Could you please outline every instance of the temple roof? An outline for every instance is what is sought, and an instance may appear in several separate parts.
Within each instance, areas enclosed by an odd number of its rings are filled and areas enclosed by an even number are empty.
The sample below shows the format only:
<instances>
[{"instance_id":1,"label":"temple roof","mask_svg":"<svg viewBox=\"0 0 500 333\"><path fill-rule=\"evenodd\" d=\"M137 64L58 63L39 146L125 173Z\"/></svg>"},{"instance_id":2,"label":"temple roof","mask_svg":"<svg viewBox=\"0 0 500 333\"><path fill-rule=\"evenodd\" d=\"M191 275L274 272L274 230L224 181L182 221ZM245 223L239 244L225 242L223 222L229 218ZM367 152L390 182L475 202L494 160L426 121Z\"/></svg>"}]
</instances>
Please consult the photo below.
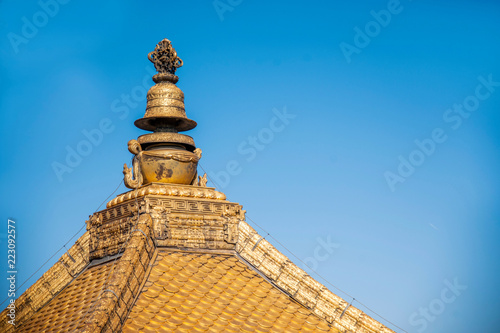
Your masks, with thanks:
<instances>
[{"instance_id":1,"label":"temple roof","mask_svg":"<svg viewBox=\"0 0 500 333\"><path fill-rule=\"evenodd\" d=\"M110 270L111 262L86 268L78 277L64 288L58 295L54 297L44 306L36 312L19 328L18 332L31 332L35 333L44 332L72 332L83 326L85 317L89 309L89 305L96 300L105 282L107 274Z\"/></svg>"},{"instance_id":2,"label":"temple roof","mask_svg":"<svg viewBox=\"0 0 500 333\"><path fill-rule=\"evenodd\" d=\"M154 132L128 142L128 149L134 156L131 169L124 165L124 184L132 190L108 201L106 209L93 214L87 222L87 231L41 278L15 301L15 327L7 322L7 308L0 315L0 332L41 332L254 332L393 332L333 293L293 263L245 222L245 212L239 204L227 200L224 194L206 186L207 176L197 175L197 166L202 153L191 138L178 133L196 127L196 122L187 118L184 106L184 94L175 84L179 78L173 73L182 63L170 41L164 38L149 55L159 73L152 77L156 84L148 92L146 114L135 123L137 127Z\"/></svg>"},{"instance_id":3,"label":"temple roof","mask_svg":"<svg viewBox=\"0 0 500 333\"><path fill-rule=\"evenodd\" d=\"M246 223L240 205L225 200L224 196L210 188L164 185L163 192L156 185L122 194L110 202L105 210L95 213L87 222L87 232L32 286L16 300L17 332L219 332L233 331L264 332L393 332L333 293L297 266ZM1 312L0 332L14 332L14 327L5 320L7 311Z\"/></svg>"},{"instance_id":4,"label":"temple roof","mask_svg":"<svg viewBox=\"0 0 500 333\"><path fill-rule=\"evenodd\" d=\"M189 332L203 331L238 332L266 332L272 329L279 332L340 332L280 291L262 276L233 254L199 253L160 251L141 294L137 300L123 328L123 332L171 332L175 330Z\"/></svg>"}]
</instances>

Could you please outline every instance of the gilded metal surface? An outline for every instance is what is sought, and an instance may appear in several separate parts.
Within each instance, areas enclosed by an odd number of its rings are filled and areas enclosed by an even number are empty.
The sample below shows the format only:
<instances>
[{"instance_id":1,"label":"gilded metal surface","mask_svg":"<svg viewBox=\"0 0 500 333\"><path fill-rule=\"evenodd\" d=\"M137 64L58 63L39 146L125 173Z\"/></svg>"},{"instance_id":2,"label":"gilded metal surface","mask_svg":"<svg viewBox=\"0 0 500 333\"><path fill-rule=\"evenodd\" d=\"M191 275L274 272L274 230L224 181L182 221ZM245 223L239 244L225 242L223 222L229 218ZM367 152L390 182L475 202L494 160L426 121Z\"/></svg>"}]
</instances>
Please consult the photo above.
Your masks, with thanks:
<instances>
[{"instance_id":1,"label":"gilded metal surface","mask_svg":"<svg viewBox=\"0 0 500 333\"><path fill-rule=\"evenodd\" d=\"M177 161L186 163L189 162L193 162L197 163L199 159L195 152L190 152L185 150L175 149L158 149L156 150L151 150L143 152L142 156L156 157L162 159L171 159Z\"/></svg>"},{"instance_id":2,"label":"gilded metal surface","mask_svg":"<svg viewBox=\"0 0 500 333\"><path fill-rule=\"evenodd\" d=\"M153 62L158 74L152 77L156 84L148 90L146 112L144 117L135 121L135 125L139 128L150 131L156 131L158 128L168 126L173 128L177 131L186 131L196 127L196 122L187 118L185 111L184 100L184 93L174 84L178 81L178 77L174 75L177 68L182 66L182 61L177 55L169 40L164 39L156 46L155 50L148 55L149 60Z\"/></svg>"},{"instance_id":3,"label":"gilded metal surface","mask_svg":"<svg viewBox=\"0 0 500 333\"><path fill-rule=\"evenodd\" d=\"M137 140L142 146L151 144L155 144L165 142L177 143L192 147L194 150L195 144L193 138L187 135L182 134L178 133L160 132L151 133L139 136Z\"/></svg>"},{"instance_id":4,"label":"gilded metal surface","mask_svg":"<svg viewBox=\"0 0 500 333\"><path fill-rule=\"evenodd\" d=\"M102 258L108 256L116 255L122 249L124 242L128 239L128 235L133 225L134 221L133 217L139 210L138 204L134 201L95 213L91 216L87 222L87 230L90 235L90 240L88 249L90 259Z\"/></svg>"},{"instance_id":5,"label":"gilded metal surface","mask_svg":"<svg viewBox=\"0 0 500 333\"><path fill-rule=\"evenodd\" d=\"M154 182L158 182L179 184L183 184L187 185L191 184L196 174L197 166L199 158L195 154L188 151L176 150L157 150L155 151L144 151L140 159L140 170L144 180L144 184L148 184Z\"/></svg>"},{"instance_id":6,"label":"gilded metal surface","mask_svg":"<svg viewBox=\"0 0 500 333\"><path fill-rule=\"evenodd\" d=\"M198 161L201 157L201 149L197 148L194 152L178 149L162 149L143 151L140 144L135 140L130 140L128 146L131 153L135 154L132 164L132 168L128 168L124 163L124 182L127 187L132 189L155 182L191 185L196 178Z\"/></svg>"},{"instance_id":7,"label":"gilded metal surface","mask_svg":"<svg viewBox=\"0 0 500 333\"><path fill-rule=\"evenodd\" d=\"M147 96L147 104L145 118L158 117L186 118L183 92L174 84L170 82L160 82L149 89Z\"/></svg>"},{"instance_id":8,"label":"gilded metal surface","mask_svg":"<svg viewBox=\"0 0 500 333\"><path fill-rule=\"evenodd\" d=\"M146 111L144 117L135 121L135 125L141 129L155 132L138 138L129 142L129 150L135 155L130 169L125 163L123 170L125 186L134 189L155 182L202 186L206 185L205 179L198 177L197 172L198 161L201 156L201 150L195 148L194 142L191 137L182 135L176 132L190 130L197 126L196 122L186 117L184 102L184 94L175 84L179 78L174 74L176 69L182 65L182 60L178 57L169 40L164 39L156 47L154 51L147 56L154 64L158 72L153 78L156 84L148 90ZM130 149L130 144L134 145L134 151Z\"/></svg>"},{"instance_id":9,"label":"gilded metal surface","mask_svg":"<svg viewBox=\"0 0 500 333\"><path fill-rule=\"evenodd\" d=\"M176 69L182 66L183 64L182 60L178 57L176 52L171 43L168 39L164 39L157 44L153 52L149 53L148 56L149 60L153 63L158 73L166 73L175 74Z\"/></svg>"},{"instance_id":10,"label":"gilded metal surface","mask_svg":"<svg viewBox=\"0 0 500 333\"><path fill-rule=\"evenodd\" d=\"M128 240L122 256L117 261L108 271L106 282L100 295L93 305L91 311L87 314L84 326L75 332L83 333L106 332L120 332L123 325L123 320L131 310L135 299L141 291L141 285L147 275L147 271L150 263L155 253L155 246L152 236L152 220L150 214L141 214L133 218L133 222L134 228L130 231Z\"/></svg>"},{"instance_id":11,"label":"gilded metal surface","mask_svg":"<svg viewBox=\"0 0 500 333\"><path fill-rule=\"evenodd\" d=\"M199 176L194 180L192 185L196 186L205 187L206 187L207 181L207 176L206 172L203 176Z\"/></svg>"},{"instance_id":12,"label":"gilded metal surface","mask_svg":"<svg viewBox=\"0 0 500 333\"><path fill-rule=\"evenodd\" d=\"M128 149L131 153L135 155L132 162L132 168L128 168L125 163L123 167L124 181L125 186L129 188L137 188L143 185L143 176L140 170L140 160L142 153L142 149L140 144L135 140L130 140L128 143Z\"/></svg>"},{"instance_id":13,"label":"gilded metal surface","mask_svg":"<svg viewBox=\"0 0 500 333\"><path fill-rule=\"evenodd\" d=\"M196 122L187 118L184 103L184 94L176 85L169 81L161 81L149 89L147 96L147 101L146 112L143 118L136 120L134 124L138 127L145 130L154 131L159 125L160 121L170 124L175 127L177 131L186 131L196 127Z\"/></svg>"},{"instance_id":14,"label":"gilded metal surface","mask_svg":"<svg viewBox=\"0 0 500 333\"><path fill-rule=\"evenodd\" d=\"M174 184L153 183L135 190L130 191L120 195L108 202L107 207L109 208L124 202L149 195L155 195L177 197L195 198L204 199L225 200L226 196L222 193L217 191L213 188L205 187L185 186Z\"/></svg>"}]
</instances>

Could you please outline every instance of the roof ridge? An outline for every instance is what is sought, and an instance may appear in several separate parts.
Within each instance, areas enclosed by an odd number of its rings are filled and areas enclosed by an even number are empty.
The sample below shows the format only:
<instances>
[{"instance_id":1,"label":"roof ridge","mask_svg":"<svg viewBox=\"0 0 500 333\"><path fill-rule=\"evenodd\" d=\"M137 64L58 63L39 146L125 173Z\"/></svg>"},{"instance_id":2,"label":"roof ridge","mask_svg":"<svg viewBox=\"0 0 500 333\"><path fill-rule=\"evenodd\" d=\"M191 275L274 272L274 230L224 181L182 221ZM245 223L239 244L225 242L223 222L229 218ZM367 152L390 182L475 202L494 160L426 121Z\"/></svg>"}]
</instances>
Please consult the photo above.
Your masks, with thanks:
<instances>
[{"instance_id":1,"label":"roof ridge","mask_svg":"<svg viewBox=\"0 0 500 333\"><path fill-rule=\"evenodd\" d=\"M74 245L65 252L54 265L53 265L32 285L15 300L16 310L16 326L8 324L7 315L8 308L5 308L0 314L0 318L4 318L0 322L0 332L14 332L15 329L31 318L35 313L48 303L55 297L87 268L89 263L89 253L88 249L90 236L88 231L75 241Z\"/></svg>"},{"instance_id":2,"label":"roof ridge","mask_svg":"<svg viewBox=\"0 0 500 333\"><path fill-rule=\"evenodd\" d=\"M86 313L80 316L82 326L79 333L113 331L120 331L135 303L150 272L150 265L158 250L201 252L231 252L249 267L254 270L281 292L300 304L306 310L334 328L343 332L376 333L389 333L394 332L335 294L300 268L245 222L244 212L239 204L215 199L211 200L187 197L150 195L134 205L128 201L97 213L88 221L87 232L34 284L16 300L16 318L22 325L60 292L89 266L89 260L106 260L122 251L121 257L103 272L107 277L104 286L97 288L98 296L93 296ZM0 331L12 332L15 328L4 320L0 323ZM6 309L2 314L6 317Z\"/></svg>"},{"instance_id":3,"label":"roof ridge","mask_svg":"<svg viewBox=\"0 0 500 333\"><path fill-rule=\"evenodd\" d=\"M367 332L393 333L395 332L372 318L361 310L353 306L349 306L348 302L335 294L322 284L317 281L306 272L295 264L285 255L278 250L247 223L241 219L238 226L238 241L236 245L236 252L254 268L263 274L269 281L312 312L340 330L359 332L360 328ZM340 318L345 309L344 315Z\"/></svg>"},{"instance_id":4,"label":"roof ridge","mask_svg":"<svg viewBox=\"0 0 500 333\"><path fill-rule=\"evenodd\" d=\"M127 315L134 303L137 295L140 293L143 280L147 278L148 268L153 256L155 249L155 245L152 236L152 220L150 214L143 214L133 217L133 219L138 218L137 223L134 228L130 230L130 238L125 250L113 270L99 297L92 306L83 328L79 330L80 333L101 332L110 330L111 332L119 331L125 322Z\"/></svg>"}]
</instances>

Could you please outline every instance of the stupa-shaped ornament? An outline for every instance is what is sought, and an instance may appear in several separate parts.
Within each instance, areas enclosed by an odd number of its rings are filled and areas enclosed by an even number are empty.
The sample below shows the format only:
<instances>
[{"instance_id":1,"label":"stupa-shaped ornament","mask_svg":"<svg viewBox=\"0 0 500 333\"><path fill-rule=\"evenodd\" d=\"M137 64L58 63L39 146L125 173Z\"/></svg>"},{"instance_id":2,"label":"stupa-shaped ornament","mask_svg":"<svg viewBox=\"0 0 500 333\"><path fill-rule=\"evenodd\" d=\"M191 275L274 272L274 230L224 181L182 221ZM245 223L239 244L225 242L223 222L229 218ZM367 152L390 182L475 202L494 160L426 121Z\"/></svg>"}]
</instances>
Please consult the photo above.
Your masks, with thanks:
<instances>
[{"instance_id":1,"label":"stupa-shaped ornament","mask_svg":"<svg viewBox=\"0 0 500 333\"><path fill-rule=\"evenodd\" d=\"M123 172L125 185L129 188L134 189L153 183L162 183L205 186L207 177L197 177L197 168L198 162L201 157L201 149L195 147L194 140L189 136L178 133L196 128L197 123L186 116L183 92L175 85L179 78L175 74L176 69L184 65L168 39L163 39L148 56L149 60L153 63L158 73L152 77L156 84L147 92L147 105L144 117L135 121L135 126L141 129L154 132L140 136L137 140L128 141L128 150L135 155L132 164L132 168L128 168L125 163Z\"/></svg>"}]
</instances>

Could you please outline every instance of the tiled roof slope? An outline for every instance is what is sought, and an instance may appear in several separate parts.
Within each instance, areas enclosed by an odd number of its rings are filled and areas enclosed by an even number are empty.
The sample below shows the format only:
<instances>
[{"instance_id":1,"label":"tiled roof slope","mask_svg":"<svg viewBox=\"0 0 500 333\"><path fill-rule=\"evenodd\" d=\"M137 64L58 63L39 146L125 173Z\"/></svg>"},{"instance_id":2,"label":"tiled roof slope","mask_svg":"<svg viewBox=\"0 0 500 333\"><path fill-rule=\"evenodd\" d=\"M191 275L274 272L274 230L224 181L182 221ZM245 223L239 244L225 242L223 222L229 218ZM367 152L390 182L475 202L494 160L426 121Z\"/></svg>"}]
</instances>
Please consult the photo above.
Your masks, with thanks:
<instances>
[{"instance_id":1,"label":"tiled roof slope","mask_svg":"<svg viewBox=\"0 0 500 333\"><path fill-rule=\"evenodd\" d=\"M80 274L89 265L89 233L85 232L65 254L63 254L55 264L43 274L41 278L32 285L21 295L15 301L16 308L15 312L17 325L21 324L40 310ZM0 313L0 332L13 332L15 327L7 322L7 308Z\"/></svg>"},{"instance_id":2,"label":"tiled roof slope","mask_svg":"<svg viewBox=\"0 0 500 333\"><path fill-rule=\"evenodd\" d=\"M108 262L100 265L88 268L76 279L71 283L45 306L33 315L30 320L20 327L17 331L22 333L59 332L73 332L82 327L84 323L84 319L95 301L105 281L112 262Z\"/></svg>"},{"instance_id":3,"label":"tiled roof slope","mask_svg":"<svg viewBox=\"0 0 500 333\"><path fill-rule=\"evenodd\" d=\"M159 252L148 279L123 328L123 332L287 332L340 332L334 328L276 288L269 282L234 255L226 254L178 252Z\"/></svg>"},{"instance_id":4,"label":"tiled roof slope","mask_svg":"<svg viewBox=\"0 0 500 333\"><path fill-rule=\"evenodd\" d=\"M74 279L68 281L65 277L64 271L57 264L52 267L31 287L15 302L21 306L21 311L16 313L16 327L7 323L7 308L1 314L0 332L79 332L83 333L98 332L119 332L126 316L139 292L147 270L154 253L154 243L151 237L151 218L147 213L131 219L134 224L134 229L130 231L130 238L120 257L105 264L90 267ZM82 239L86 241L86 259L89 254L88 240L89 234L85 233L70 250L74 249ZM43 303L49 291L52 296L47 302ZM37 308L34 308L33 304L43 304ZM59 262L65 258L67 253L61 257ZM105 259L96 259L95 263ZM74 265L80 265L76 259Z\"/></svg>"},{"instance_id":5,"label":"tiled roof slope","mask_svg":"<svg viewBox=\"0 0 500 333\"><path fill-rule=\"evenodd\" d=\"M238 228L238 241L236 245L236 252L251 265L265 276L278 287L312 312L324 319L335 327L344 332L370 333L369 332L389 333L393 331L369 316L358 308L352 306L313 278L292 262L244 221L240 221Z\"/></svg>"},{"instance_id":6,"label":"tiled roof slope","mask_svg":"<svg viewBox=\"0 0 500 333\"><path fill-rule=\"evenodd\" d=\"M333 293L298 267L247 224L241 206L210 194L211 189L194 187L184 191L182 187L176 187L177 194L147 193L133 199L121 199L122 195L112 201L105 210L95 213L87 222L87 232L36 282L16 300L16 328L7 323L7 308L0 315L0 332L65 332L94 333L127 331L155 332L160 331L190 332L243 331L266 332L321 332L392 333L389 329ZM199 193L208 194L198 199Z\"/></svg>"}]
</instances>

